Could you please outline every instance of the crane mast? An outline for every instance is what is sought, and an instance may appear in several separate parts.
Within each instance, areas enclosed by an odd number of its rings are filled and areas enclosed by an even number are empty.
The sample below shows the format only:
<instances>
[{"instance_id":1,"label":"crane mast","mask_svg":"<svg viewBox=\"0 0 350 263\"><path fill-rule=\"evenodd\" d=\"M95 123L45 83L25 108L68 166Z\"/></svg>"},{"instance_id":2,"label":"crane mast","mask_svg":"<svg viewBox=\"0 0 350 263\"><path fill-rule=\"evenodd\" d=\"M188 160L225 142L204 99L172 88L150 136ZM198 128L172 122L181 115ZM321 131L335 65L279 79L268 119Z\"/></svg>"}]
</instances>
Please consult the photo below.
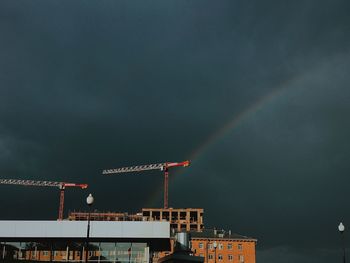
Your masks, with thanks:
<instances>
[{"instance_id":1,"label":"crane mast","mask_svg":"<svg viewBox=\"0 0 350 263\"><path fill-rule=\"evenodd\" d=\"M7 185L17 185L28 186L49 187L56 187L60 189L60 198L59 211L58 220L63 220L64 202L64 196L65 188L68 187L77 187L83 189L85 189L89 186L86 184L79 184L62 182L48 181L25 180L15 179L0 179L0 184Z\"/></svg>"},{"instance_id":2,"label":"crane mast","mask_svg":"<svg viewBox=\"0 0 350 263\"><path fill-rule=\"evenodd\" d=\"M152 170L159 170L164 171L164 208L167 209L168 207L168 191L169 179L168 181L169 175L169 168L178 167L186 167L190 165L190 161L186 161L182 162L168 162L155 164L141 165L136 166L124 167L112 169L106 169L102 171L102 175L107 175L123 173L138 172Z\"/></svg>"}]
</instances>

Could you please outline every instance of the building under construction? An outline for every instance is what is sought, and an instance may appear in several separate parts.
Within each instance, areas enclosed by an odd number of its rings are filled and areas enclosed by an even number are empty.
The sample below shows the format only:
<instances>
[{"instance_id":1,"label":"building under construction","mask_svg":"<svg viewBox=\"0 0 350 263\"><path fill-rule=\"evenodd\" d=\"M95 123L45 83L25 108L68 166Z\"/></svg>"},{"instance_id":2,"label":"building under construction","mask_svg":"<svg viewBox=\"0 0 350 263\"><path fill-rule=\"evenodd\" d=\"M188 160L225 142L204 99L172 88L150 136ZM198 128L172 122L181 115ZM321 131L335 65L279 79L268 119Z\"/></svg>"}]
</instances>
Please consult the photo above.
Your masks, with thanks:
<instances>
[{"instance_id":1,"label":"building under construction","mask_svg":"<svg viewBox=\"0 0 350 263\"><path fill-rule=\"evenodd\" d=\"M143 208L141 213L131 214L126 213L106 212L94 212L90 213L90 220L95 221L165 221L170 222L170 228L177 232L184 231L195 231L199 232L203 230L204 226L203 218L203 214L204 210L201 208L166 208L168 209L160 208ZM67 220L76 221L83 221L87 220L88 216L88 212L70 212Z\"/></svg>"},{"instance_id":2,"label":"building under construction","mask_svg":"<svg viewBox=\"0 0 350 263\"><path fill-rule=\"evenodd\" d=\"M201 208L170 208L166 209L162 208L142 208L142 214L143 218L147 218L150 221L166 221L170 222L170 228L175 230L179 232L182 231L195 231L199 232L203 230L204 226L203 219L203 214L204 210Z\"/></svg>"},{"instance_id":3,"label":"building under construction","mask_svg":"<svg viewBox=\"0 0 350 263\"><path fill-rule=\"evenodd\" d=\"M143 220L142 215L142 213L133 214L129 214L125 212L91 212L90 215L90 220L93 221L146 221L148 220ZM70 212L68 218L69 221L84 221L88 220L88 213L84 212L79 212L73 211L75 212Z\"/></svg>"}]
</instances>

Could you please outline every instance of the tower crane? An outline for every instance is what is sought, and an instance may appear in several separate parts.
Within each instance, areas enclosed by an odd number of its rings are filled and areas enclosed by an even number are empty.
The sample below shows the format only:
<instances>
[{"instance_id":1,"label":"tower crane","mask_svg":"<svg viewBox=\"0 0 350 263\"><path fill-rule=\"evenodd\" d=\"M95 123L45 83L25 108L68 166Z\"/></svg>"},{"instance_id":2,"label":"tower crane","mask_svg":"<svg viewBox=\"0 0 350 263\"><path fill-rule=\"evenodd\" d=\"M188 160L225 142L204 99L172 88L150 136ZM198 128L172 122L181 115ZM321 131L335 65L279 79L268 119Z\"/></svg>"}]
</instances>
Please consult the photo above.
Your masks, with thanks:
<instances>
[{"instance_id":1,"label":"tower crane","mask_svg":"<svg viewBox=\"0 0 350 263\"><path fill-rule=\"evenodd\" d=\"M59 211L58 220L63 220L64 202L64 196L65 188L68 187L78 187L82 189L86 189L88 186L88 184L79 184L63 182L43 181L28 180L12 179L0 179L0 184L9 185L16 185L31 186L52 187L58 187L60 190L60 196Z\"/></svg>"},{"instance_id":2,"label":"tower crane","mask_svg":"<svg viewBox=\"0 0 350 263\"><path fill-rule=\"evenodd\" d=\"M186 167L190 165L190 161L185 161L183 162L169 162L156 164L142 165L137 166L125 167L113 169L107 169L103 170L102 174L106 175L122 173L137 172L152 170L159 170L164 171L164 208L167 209L168 207L168 184L169 168L178 167Z\"/></svg>"}]
</instances>

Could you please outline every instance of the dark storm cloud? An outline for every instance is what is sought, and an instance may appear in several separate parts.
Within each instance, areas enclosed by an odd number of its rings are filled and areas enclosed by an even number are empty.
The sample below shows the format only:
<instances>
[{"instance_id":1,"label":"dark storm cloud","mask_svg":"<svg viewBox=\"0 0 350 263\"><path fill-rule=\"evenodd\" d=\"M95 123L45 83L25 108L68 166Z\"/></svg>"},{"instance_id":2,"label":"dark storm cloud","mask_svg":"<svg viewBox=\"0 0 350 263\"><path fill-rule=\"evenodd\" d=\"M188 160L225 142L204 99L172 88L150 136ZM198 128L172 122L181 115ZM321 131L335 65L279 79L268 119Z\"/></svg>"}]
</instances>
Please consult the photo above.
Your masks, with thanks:
<instances>
[{"instance_id":1,"label":"dark storm cloud","mask_svg":"<svg viewBox=\"0 0 350 263\"><path fill-rule=\"evenodd\" d=\"M162 174L106 177L100 175L101 169L129 165L186 159L229 121L248 111L237 127L205 149L190 167L176 172L170 186L170 204L175 207L205 207L207 225L227 228L259 239L259 257L266 262L285 255L286 261L312 262L321 253L325 261L336 254L337 240L336 226L340 220L349 221L350 215L345 208L349 197L347 192L350 125L347 116L350 110L348 83L350 28L348 1L295 1L286 3L279 1L223 1L219 3L208 1L155 1L148 3L141 1L75 1L71 2L1 1L0 9L0 170L3 178L25 178L87 182L96 198L96 208L100 210L139 211L162 185ZM2 186L0 198L6 201L0 218L55 218L59 194L51 189L37 189ZM68 190L66 209L83 209L86 192ZM264 97L269 98L259 107L253 108ZM162 205L161 193L153 204Z\"/></svg>"},{"instance_id":2,"label":"dark storm cloud","mask_svg":"<svg viewBox=\"0 0 350 263\"><path fill-rule=\"evenodd\" d=\"M347 108L347 87L345 81L347 77L346 67L343 67L343 62L348 60L348 56L343 57L321 64L290 84L277 96L266 102L262 108L246 117L238 127L199 157L198 165L191 167L198 170L193 177L181 177L178 187L187 183L185 187L189 188L202 177L211 179L201 182L207 192L215 192L212 201L216 204L211 208L214 213L220 213L229 203L230 210L225 213L231 215L220 220L228 226L234 222L249 231L259 225L264 245L281 244L279 229L288 235L288 244L317 246L326 243L334 229L330 228L301 237L293 234L297 228L301 233L306 233L309 229L312 221L314 230L319 230L324 225L331 224L329 213L334 214L336 218L341 217L341 207L346 205L346 186L338 182L344 179L344 172L349 169L347 158L349 152L344 145L344 138L350 127L346 120L336 114ZM207 201L199 195L193 203ZM329 77L333 79L332 86L327 85ZM207 223L216 224L214 217ZM266 235L270 236L270 240L263 240ZM336 98L332 94L340 94Z\"/></svg>"},{"instance_id":3,"label":"dark storm cloud","mask_svg":"<svg viewBox=\"0 0 350 263\"><path fill-rule=\"evenodd\" d=\"M341 260L340 254L341 254L339 249L333 249L322 248L311 251L306 249L300 249L296 250L290 247L286 246L287 247L277 247L270 249L264 249L257 252L257 258L262 262L274 262L278 258L278 262L289 263L293 262L297 262L306 263L306 262L339 261Z\"/></svg>"}]
</instances>

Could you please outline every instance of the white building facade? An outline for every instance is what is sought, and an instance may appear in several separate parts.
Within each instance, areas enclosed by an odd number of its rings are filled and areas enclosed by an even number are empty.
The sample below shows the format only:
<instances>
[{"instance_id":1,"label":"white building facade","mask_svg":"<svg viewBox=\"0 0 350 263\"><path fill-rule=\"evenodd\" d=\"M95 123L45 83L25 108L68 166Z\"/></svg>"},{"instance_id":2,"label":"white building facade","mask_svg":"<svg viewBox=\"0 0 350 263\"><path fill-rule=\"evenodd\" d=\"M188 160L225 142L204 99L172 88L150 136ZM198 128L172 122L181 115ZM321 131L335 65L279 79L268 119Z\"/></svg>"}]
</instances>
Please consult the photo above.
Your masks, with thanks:
<instances>
[{"instance_id":1,"label":"white building facade","mask_svg":"<svg viewBox=\"0 0 350 263\"><path fill-rule=\"evenodd\" d=\"M90 221L89 245L86 252L87 236L87 221L0 221L0 259L15 260L61 262L85 262L86 254L90 262L112 262L145 263L149 262L153 252L167 250L170 245L170 226L168 222L101 221Z\"/></svg>"}]
</instances>

